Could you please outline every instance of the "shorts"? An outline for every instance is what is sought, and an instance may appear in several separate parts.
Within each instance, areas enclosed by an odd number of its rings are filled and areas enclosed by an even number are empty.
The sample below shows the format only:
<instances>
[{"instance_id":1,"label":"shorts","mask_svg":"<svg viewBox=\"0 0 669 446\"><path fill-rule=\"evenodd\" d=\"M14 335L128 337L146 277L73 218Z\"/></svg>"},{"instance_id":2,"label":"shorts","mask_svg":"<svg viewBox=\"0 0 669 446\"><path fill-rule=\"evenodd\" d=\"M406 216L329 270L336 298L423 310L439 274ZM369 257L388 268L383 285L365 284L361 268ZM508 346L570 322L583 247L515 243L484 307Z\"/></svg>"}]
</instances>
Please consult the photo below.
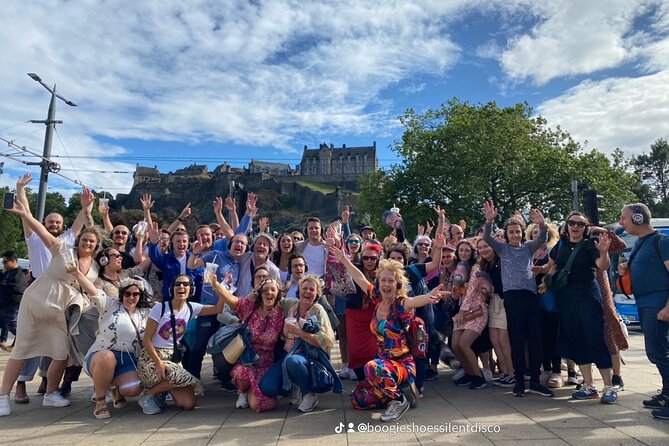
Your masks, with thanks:
<instances>
[{"instance_id":1,"label":"shorts","mask_svg":"<svg viewBox=\"0 0 669 446\"><path fill-rule=\"evenodd\" d=\"M490 303L488 309L488 327L491 328L503 329L507 329L507 323L506 312L504 306L504 301L500 298L499 294L495 293L490 299Z\"/></svg>"},{"instance_id":2,"label":"shorts","mask_svg":"<svg viewBox=\"0 0 669 446\"><path fill-rule=\"evenodd\" d=\"M113 379L120 375L132 371L137 371L137 360L134 354L122 351L112 351L116 359L116 366L114 372ZM96 352L87 355L84 361L84 370L89 376L93 376L91 374L90 368L92 360Z\"/></svg>"}]
</instances>

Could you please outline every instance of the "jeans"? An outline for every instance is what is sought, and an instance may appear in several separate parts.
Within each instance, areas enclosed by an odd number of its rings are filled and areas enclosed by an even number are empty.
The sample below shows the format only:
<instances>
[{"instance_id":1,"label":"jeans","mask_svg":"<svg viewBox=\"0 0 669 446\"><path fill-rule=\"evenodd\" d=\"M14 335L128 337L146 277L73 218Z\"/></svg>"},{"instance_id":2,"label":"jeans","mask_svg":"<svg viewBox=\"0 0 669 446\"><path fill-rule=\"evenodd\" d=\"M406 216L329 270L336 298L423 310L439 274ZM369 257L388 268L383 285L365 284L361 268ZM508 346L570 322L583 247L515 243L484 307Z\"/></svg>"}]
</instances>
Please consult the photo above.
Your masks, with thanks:
<instances>
[{"instance_id":1,"label":"jeans","mask_svg":"<svg viewBox=\"0 0 669 446\"><path fill-rule=\"evenodd\" d=\"M220 325L216 318L216 315L201 316L196 319L196 329L193 346L189 346L188 355L184 359L183 364L185 369L198 379L200 379L202 363L206 352L207 344L210 338L218 329Z\"/></svg>"},{"instance_id":2,"label":"jeans","mask_svg":"<svg viewBox=\"0 0 669 446\"><path fill-rule=\"evenodd\" d=\"M661 376L663 385L662 394L669 395L669 323L657 320L657 315L662 307L652 307L648 308L638 308L641 327L644 335L645 348L647 356L651 363L655 364Z\"/></svg>"},{"instance_id":3,"label":"jeans","mask_svg":"<svg viewBox=\"0 0 669 446\"><path fill-rule=\"evenodd\" d=\"M7 342L9 333L16 336L16 326L19 303L11 301L13 302L5 302L0 305L0 329L1 327L0 341Z\"/></svg>"},{"instance_id":4,"label":"jeans","mask_svg":"<svg viewBox=\"0 0 669 446\"><path fill-rule=\"evenodd\" d=\"M18 379L18 381L23 381L28 382L33 380L34 376L37 371L39 366L39 376L46 378L47 376L47 372L51 362L51 358L47 357L34 357L29 359L25 360L24 364L20 372Z\"/></svg>"},{"instance_id":5,"label":"jeans","mask_svg":"<svg viewBox=\"0 0 669 446\"><path fill-rule=\"evenodd\" d=\"M507 325L511 349L512 361L515 372L515 378L517 382L523 382L526 367L525 354L525 348L527 344L528 356L527 367L533 384L539 383L540 369L542 358L542 338L541 311L539 305L539 299L536 293L528 290L513 290L504 292L504 304L507 317Z\"/></svg>"},{"instance_id":6,"label":"jeans","mask_svg":"<svg viewBox=\"0 0 669 446\"><path fill-rule=\"evenodd\" d=\"M293 354L286 359L286 366L288 374L293 384L299 387L303 395L310 392L308 385L308 377L309 373L308 368L309 360L305 357L299 354ZM259 386L262 393L270 397L285 396L289 395L289 391L282 389L283 382L282 365L283 361L276 361L261 379Z\"/></svg>"}]
</instances>

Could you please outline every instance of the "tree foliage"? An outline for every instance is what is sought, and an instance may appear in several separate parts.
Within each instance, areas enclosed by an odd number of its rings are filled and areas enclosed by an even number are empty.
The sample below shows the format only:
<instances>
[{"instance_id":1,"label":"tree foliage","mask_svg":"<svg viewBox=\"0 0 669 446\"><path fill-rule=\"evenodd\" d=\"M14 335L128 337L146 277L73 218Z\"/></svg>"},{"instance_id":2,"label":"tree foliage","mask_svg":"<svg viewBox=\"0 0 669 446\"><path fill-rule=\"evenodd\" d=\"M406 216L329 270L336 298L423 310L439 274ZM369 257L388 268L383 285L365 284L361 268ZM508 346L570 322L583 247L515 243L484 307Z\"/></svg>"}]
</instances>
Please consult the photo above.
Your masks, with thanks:
<instances>
[{"instance_id":1,"label":"tree foliage","mask_svg":"<svg viewBox=\"0 0 669 446\"><path fill-rule=\"evenodd\" d=\"M648 203L653 214L658 216L669 215L669 144L666 139L659 138L650 146L650 153L644 153L636 157L632 158L631 163L635 171L639 176L641 181L640 190L646 193L646 197L640 197L644 203Z\"/></svg>"},{"instance_id":2,"label":"tree foliage","mask_svg":"<svg viewBox=\"0 0 669 446\"><path fill-rule=\"evenodd\" d=\"M562 220L572 207L571 180L576 180L604 196L605 221L616 221L621 205L635 197L631 189L635 183L634 175L628 173L621 152L609 158L596 150L584 152L565 130L550 128L544 118L532 116L532 109L525 103L500 109L494 102L476 106L453 98L438 109L419 114L410 109L399 119L405 128L401 141L394 143L393 149L402 159L401 163L371 176L362 185L359 204L362 211L368 213L376 224L380 224L381 212L396 203L400 208L411 233L417 223L434 217L433 206L440 205L453 222L464 218L472 227L482 224L481 209L484 200L493 199L502 216L511 215L515 209L525 213L530 206L540 208L546 216L556 220Z\"/></svg>"}]
</instances>

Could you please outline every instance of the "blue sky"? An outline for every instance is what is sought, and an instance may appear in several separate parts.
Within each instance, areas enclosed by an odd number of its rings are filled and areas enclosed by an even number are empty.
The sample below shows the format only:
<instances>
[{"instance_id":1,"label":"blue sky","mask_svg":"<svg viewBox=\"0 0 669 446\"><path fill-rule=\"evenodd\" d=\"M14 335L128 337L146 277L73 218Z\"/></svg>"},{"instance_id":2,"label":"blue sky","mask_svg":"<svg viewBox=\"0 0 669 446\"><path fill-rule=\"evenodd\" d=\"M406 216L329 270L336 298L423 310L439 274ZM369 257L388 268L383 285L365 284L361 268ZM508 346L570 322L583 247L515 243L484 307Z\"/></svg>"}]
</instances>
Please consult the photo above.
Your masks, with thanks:
<instances>
[{"instance_id":1,"label":"blue sky","mask_svg":"<svg viewBox=\"0 0 669 446\"><path fill-rule=\"evenodd\" d=\"M369 145L376 140L381 167L390 165L397 157L388 147L403 134L397 118L410 106L421 113L454 97L474 103L497 102L501 107L526 101L554 127L560 125L579 141L610 154L617 146L630 155L647 151L654 139L669 137L669 2L656 0L533 1L529 0L447 1L205 1L68 1L4 2L0 22L0 64L0 136L41 153L45 129L25 121L45 118L50 95L25 74L32 71L80 106L73 108L58 103L58 118L64 121L54 138L53 152L67 177L115 193L128 191L133 181L130 173L138 163L168 172L193 163L247 165L251 158L298 164L304 144L316 148L320 142L351 146ZM13 185L18 175L29 170L37 178L38 169L1 156L6 165L0 185ZM69 195L80 186L53 175L49 187ZM0 154L18 154L6 147Z\"/></svg>"}]
</instances>

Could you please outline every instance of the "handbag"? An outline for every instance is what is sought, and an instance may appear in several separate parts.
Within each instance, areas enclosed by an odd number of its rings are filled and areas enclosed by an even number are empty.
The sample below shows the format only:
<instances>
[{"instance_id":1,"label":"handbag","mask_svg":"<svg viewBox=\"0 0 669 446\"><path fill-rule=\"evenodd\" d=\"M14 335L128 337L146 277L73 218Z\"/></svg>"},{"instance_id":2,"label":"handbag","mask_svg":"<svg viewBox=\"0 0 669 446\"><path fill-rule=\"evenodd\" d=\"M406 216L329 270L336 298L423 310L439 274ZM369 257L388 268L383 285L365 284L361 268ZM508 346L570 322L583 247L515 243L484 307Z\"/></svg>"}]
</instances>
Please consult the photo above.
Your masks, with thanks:
<instances>
[{"instance_id":1,"label":"handbag","mask_svg":"<svg viewBox=\"0 0 669 446\"><path fill-rule=\"evenodd\" d=\"M568 285L571 268L577 254L580 250L583 245L584 245L585 239L582 239L576 246L571 253L563 269L557 271L553 274L547 274L548 278L548 287L554 291L558 291L565 288Z\"/></svg>"},{"instance_id":2,"label":"handbag","mask_svg":"<svg viewBox=\"0 0 669 446\"><path fill-rule=\"evenodd\" d=\"M311 360L309 363L309 368L308 385L310 392L319 393L323 393L331 391L334 386L334 378L332 375L323 364L317 361Z\"/></svg>"},{"instance_id":3,"label":"handbag","mask_svg":"<svg viewBox=\"0 0 669 446\"><path fill-rule=\"evenodd\" d=\"M250 333L247 332L247 327L255 308L241 326L237 328L231 333L227 333L225 337L220 339L220 343L226 343L221 349L221 344L212 345L212 340L217 339L219 332L229 330L228 326L221 327L209 342L207 350L212 356L212 360L217 378L221 380L229 379L229 375L233 367L240 359L247 348L251 348L250 343L250 338L248 345L244 338L249 338ZM258 359L258 355L253 351L249 353L253 360ZM220 347L220 352L215 350Z\"/></svg>"},{"instance_id":4,"label":"handbag","mask_svg":"<svg viewBox=\"0 0 669 446\"><path fill-rule=\"evenodd\" d=\"M352 278L348 273L343 263L340 262L332 256L328 256L326 262L324 280L326 293L332 296L343 296L355 293L356 289L355 284Z\"/></svg>"},{"instance_id":5,"label":"handbag","mask_svg":"<svg viewBox=\"0 0 669 446\"><path fill-rule=\"evenodd\" d=\"M558 312L557 307L557 302L554 290L549 288L546 292L539 294L539 305L542 311L554 313Z\"/></svg>"}]
</instances>

